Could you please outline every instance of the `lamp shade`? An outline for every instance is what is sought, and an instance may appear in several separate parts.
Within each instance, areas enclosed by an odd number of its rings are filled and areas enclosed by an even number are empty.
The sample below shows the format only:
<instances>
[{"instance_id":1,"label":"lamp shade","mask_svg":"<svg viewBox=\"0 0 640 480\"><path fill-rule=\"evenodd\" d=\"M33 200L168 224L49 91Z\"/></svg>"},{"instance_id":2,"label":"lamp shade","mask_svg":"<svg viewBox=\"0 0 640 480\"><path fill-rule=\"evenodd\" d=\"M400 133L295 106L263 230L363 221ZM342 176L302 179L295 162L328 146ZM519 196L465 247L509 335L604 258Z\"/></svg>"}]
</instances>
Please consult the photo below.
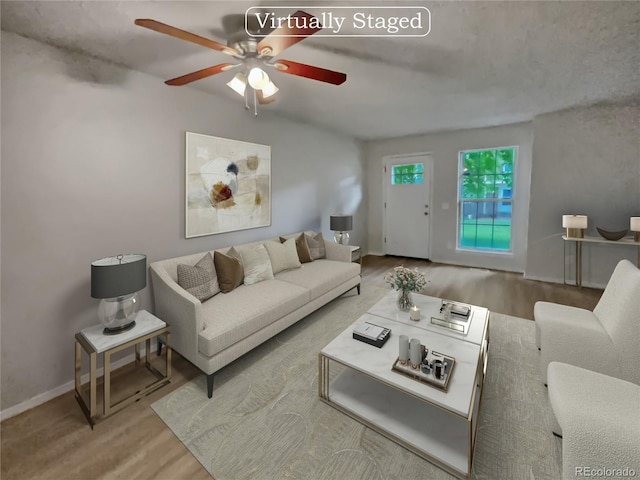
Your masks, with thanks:
<instances>
[{"instance_id":1,"label":"lamp shade","mask_svg":"<svg viewBox=\"0 0 640 480\"><path fill-rule=\"evenodd\" d=\"M640 232L640 217L630 217L630 226L629 230L635 232Z\"/></svg>"},{"instance_id":2,"label":"lamp shade","mask_svg":"<svg viewBox=\"0 0 640 480\"><path fill-rule=\"evenodd\" d=\"M333 231L352 231L352 215L334 215L330 217L330 229Z\"/></svg>"},{"instance_id":3,"label":"lamp shade","mask_svg":"<svg viewBox=\"0 0 640 480\"><path fill-rule=\"evenodd\" d=\"M124 255L112 256L103 258L92 262L91 267L91 297L104 299L119 297L131 294L140 291L146 287L147 272L146 263L146 255L138 254L126 254Z\"/></svg>"},{"instance_id":4,"label":"lamp shade","mask_svg":"<svg viewBox=\"0 0 640 480\"><path fill-rule=\"evenodd\" d=\"M245 77L242 73L238 73L232 78L233 79L226 84L237 93L242 96L244 96L246 88L247 81Z\"/></svg>"},{"instance_id":5,"label":"lamp shade","mask_svg":"<svg viewBox=\"0 0 640 480\"><path fill-rule=\"evenodd\" d=\"M564 228L587 229L588 217L584 215L563 215L562 220L562 227Z\"/></svg>"}]
</instances>

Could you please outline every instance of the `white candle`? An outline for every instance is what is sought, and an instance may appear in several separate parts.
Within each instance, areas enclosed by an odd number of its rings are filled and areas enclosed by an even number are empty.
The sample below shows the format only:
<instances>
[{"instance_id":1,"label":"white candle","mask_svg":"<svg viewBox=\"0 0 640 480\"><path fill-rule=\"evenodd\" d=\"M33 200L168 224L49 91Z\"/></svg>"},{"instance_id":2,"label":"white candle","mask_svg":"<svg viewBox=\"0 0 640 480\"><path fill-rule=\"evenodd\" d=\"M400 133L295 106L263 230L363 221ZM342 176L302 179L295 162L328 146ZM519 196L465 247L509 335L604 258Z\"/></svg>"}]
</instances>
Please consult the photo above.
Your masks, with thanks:
<instances>
[{"instance_id":1,"label":"white candle","mask_svg":"<svg viewBox=\"0 0 640 480\"><path fill-rule=\"evenodd\" d=\"M420 311L419 307L415 306L412 306L410 310L410 319L415 321L419 321L420 319Z\"/></svg>"}]
</instances>

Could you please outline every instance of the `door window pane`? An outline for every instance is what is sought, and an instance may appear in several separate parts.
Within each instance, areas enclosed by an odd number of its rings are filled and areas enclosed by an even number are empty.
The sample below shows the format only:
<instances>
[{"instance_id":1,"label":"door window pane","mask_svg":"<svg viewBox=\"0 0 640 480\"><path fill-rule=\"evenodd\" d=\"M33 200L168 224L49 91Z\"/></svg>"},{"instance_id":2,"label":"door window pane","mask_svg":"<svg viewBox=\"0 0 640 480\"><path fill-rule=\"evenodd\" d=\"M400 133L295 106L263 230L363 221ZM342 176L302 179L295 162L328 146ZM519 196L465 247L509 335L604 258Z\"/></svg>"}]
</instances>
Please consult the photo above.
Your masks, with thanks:
<instances>
[{"instance_id":1,"label":"door window pane","mask_svg":"<svg viewBox=\"0 0 640 480\"><path fill-rule=\"evenodd\" d=\"M419 184L423 183L424 169L422 162L417 164L395 165L391 166L391 185L412 184Z\"/></svg>"}]
</instances>

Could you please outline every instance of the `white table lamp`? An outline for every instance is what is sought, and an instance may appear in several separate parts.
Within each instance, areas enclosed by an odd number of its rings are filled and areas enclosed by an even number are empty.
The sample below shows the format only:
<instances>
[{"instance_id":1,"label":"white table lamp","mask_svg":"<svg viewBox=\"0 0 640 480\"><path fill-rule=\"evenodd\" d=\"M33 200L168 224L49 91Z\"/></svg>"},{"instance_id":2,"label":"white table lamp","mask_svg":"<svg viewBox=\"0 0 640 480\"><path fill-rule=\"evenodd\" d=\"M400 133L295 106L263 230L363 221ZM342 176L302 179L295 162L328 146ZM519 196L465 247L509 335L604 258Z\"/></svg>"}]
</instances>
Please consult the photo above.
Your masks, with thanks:
<instances>
[{"instance_id":1,"label":"white table lamp","mask_svg":"<svg viewBox=\"0 0 640 480\"><path fill-rule=\"evenodd\" d=\"M562 220L562 227L566 229L566 236L573 238L584 238L584 231L587 227L588 223L588 217L585 215L563 215Z\"/></svg>"}]
</instances>

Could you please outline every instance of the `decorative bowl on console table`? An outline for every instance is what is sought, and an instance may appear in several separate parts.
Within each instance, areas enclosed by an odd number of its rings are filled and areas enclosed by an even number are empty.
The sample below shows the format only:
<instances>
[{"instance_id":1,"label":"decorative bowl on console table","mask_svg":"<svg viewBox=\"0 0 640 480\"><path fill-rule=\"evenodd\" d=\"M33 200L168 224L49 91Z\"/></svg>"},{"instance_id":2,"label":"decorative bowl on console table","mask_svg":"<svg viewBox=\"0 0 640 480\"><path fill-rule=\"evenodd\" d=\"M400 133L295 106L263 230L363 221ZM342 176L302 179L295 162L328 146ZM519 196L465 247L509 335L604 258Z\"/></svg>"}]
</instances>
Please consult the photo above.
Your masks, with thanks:
<instances>
[{"instance_id":1,"label":"decorative bowl on console table","mask_svg":"<svg viewBox=\"0 0 640 480\"><path fill-rule=\"evenodd\" d=\"M596 227L597 230L602 237L608 240L616 241L624 237L628 232L628 230L615 231L615 232L605 230L598 227Z\"/></svg>"}]
</instances>

